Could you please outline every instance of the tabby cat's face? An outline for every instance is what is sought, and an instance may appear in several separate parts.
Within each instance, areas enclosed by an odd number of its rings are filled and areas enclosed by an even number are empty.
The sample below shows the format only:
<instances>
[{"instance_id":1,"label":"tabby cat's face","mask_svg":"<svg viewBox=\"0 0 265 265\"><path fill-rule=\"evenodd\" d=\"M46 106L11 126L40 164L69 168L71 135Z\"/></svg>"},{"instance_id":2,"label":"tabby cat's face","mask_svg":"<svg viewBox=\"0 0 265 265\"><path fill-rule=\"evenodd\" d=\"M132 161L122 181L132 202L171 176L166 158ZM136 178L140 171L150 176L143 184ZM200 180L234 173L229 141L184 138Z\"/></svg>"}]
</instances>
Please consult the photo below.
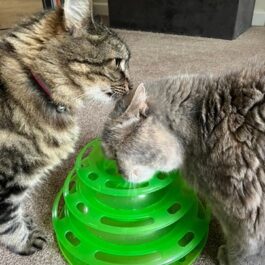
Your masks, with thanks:
<instances>
[{"instance_id":1,"label":"tabby cat's face","mask_svg":"<svg viewBox=\"0 0 265 265\"><path fill-rule=\"evenodd\" d=\"M79 85L86 91L87 95L103 101L112 99L116 99L125 94L128 93L130 85L129 82L129 74L128 67L130 55L127 47L125 44L115 33L104 27L94 23L91 27L93 29L88 29L83 32L81 36L75 37L69 35L64 37L63 41L58 48L58 55L59 59L65 62L65 72L69 78Z\"/></svg>"},{"instance_id":2,"label":"tabby cat's face","mask_svg":"<svg viewBox=\"0 0 265 265\"><path fill-rule=\"evenodd\" d=\"M102 137L102 146L107 156L117 160L121 172L128 181L136 183L147 181L158 171L168 172L179 167L182 163L183 156L182 148L175 136L171 134L165 126L149 107L146 97L144 86L140 85L135 92L131 93L121 100L117 102L116 106L105 125Z\"/></svg>"},{"instance_id":3,"label":"tabby cat's face","mask_svg":"<svg viewBox=\"0 0 265 265\"><path fill-rule=\"evenodd\" d=\"M130 88L128 66L130 55L129 51L125 43L112 31L104 26L94 22L92 10L92 1L88 0L66 0L63 10L57 12L57 21L46 19L46 23L55 24L52 28L59 28L55 30L56 34L42 49L34 63L34 68L38 72L45 70L46 79L50 79L52 75L56 75L57 70L52 67L55 66L60 70L60 76L56 76L54 80L55 85L67 81L70 87L77 89L75 93L64 88L64 93L73 94L73 98L81 97L85 95L90 99L94 99L106 102L115 100L128 92ZM49 71L52 74L48 75Z\"/></svg>"}]
</instances>

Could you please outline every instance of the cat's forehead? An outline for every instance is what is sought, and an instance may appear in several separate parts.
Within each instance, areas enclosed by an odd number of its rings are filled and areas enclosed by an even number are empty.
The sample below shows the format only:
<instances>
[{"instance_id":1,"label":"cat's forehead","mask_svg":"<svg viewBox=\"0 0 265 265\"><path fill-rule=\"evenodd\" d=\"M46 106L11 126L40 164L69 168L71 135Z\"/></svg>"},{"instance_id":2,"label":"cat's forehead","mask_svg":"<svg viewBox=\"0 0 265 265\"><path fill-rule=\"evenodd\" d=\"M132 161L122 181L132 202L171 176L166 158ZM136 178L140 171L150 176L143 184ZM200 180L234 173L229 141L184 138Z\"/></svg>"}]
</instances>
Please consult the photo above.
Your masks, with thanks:
<instances>
[{"instance_id":1,"label":"cat's forehead","mask_svg":"<svg viewBox=\"0 0 265 265\"><path fill-rule=\"evenodd\" d=\"M104 32L97 32L97 34L94 34L88 33L86 37L87 41L91 44L96 48L100 49L100 54L97 55L99 56L106 55L111 58L119 58L127 60L131 59L130 58L130 52L128 47L123 40L122 40L112 31L107 31L109 32L102 31Z\"/></svg>"},{"instance_id":2,"label":"cat's forehead","mask_svg":"<svg viewBox=\"0 0 265 265\"><path fill-rule=\"evenodd\" d=\"M114 35L112 36L110 36L107 40L107 45L109 45L112 49L115 54L114 53L114 57L118 57L123 58L127 60L130 58L130 54L129 50L127 46L118 36Z\"/></svg>"}]
</instances>

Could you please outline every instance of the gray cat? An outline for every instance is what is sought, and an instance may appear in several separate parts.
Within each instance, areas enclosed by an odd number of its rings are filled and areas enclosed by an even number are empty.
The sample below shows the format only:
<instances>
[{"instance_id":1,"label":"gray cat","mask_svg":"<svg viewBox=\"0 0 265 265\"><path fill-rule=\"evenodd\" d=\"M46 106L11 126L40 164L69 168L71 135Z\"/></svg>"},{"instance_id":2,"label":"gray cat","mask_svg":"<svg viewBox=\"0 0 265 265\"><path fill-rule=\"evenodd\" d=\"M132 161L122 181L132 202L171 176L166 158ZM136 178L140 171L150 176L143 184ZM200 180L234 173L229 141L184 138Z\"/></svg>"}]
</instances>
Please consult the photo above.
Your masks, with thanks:
<instances>
[{"instance_id":1,"label":"gray cat","mask_svg":"<svg viewBox=\"0 0 265 265\"><path fill-rule=\"evenodd\" d=\"M214 214L221 224L227 243L219 248L218 257L220 265L258 265L265 264L263 257L265 238L265 104L264 96L265 90L265 65L248 67L243 70L216 77L206 76L180 76L151 83L139 86L135 91L118 102L103 131L103 147L107 155L117 159L122 172L129 181L134 182L147 181L157 171L169 171L180 167L189 183L210 203Z\"/></svg>"}]
</instances>

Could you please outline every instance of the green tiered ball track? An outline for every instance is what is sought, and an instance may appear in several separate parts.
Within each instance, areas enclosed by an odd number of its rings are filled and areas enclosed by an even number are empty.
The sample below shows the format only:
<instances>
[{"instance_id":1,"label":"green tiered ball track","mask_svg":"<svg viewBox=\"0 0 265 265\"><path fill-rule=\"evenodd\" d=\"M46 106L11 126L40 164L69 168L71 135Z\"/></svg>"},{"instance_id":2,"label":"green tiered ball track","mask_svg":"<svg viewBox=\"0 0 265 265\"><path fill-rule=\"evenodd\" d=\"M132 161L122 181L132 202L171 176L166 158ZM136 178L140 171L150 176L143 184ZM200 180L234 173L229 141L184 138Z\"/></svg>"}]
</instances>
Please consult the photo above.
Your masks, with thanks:
<instances>
[{"instance_id":1,"label":"green tiered ball track","mask_svg":"<svg viewBox=\"0 0 265 265\"><path fill-rule=\"evenodd\" d=\"M178 172L167 174L158 173L148 182L134 185L125 181L118 172L116 162L105 158L100 145L100 140L94 140L85 146L78 156L74 168L69 174L62 189L57 196L53 209L53 223L59 247L68 263L74 265L167 265L172 264L185 265L192 264L200 254L207 240L210 212L204 208L194 193L186 186Z\"/></svg>"}]
</instances>

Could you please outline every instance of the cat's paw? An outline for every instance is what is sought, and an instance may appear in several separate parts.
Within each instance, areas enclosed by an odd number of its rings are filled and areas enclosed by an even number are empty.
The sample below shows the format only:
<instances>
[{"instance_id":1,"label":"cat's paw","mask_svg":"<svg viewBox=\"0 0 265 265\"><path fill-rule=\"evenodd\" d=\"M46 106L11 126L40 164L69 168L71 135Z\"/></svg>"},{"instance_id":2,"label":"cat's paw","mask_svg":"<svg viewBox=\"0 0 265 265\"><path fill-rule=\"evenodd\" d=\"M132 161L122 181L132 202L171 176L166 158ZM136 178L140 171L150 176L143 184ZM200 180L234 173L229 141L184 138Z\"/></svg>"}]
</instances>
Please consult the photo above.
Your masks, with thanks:
<instances>
[{"instance_id":1,"label":"cat's paw","mask_svg":"<svg viewBox=\"0 0 265 265\"><path fill-rule=\"evenodd\" d=\"M29 230L28 236L27 239L24 244L20 244L16 247L8 247L11 251L16 253L17 254L21 255L25 255L25 256L34 254L37 251L42 250L46 242L47 242L46 237L43 233L42 231L35 229L33 230Z\"/></svg>"},{"instance_id":2,"label":"cat's paw","mask_svg":"<svg viewBox=\"0 0 265 265\"><path fill-rule=\"evenodd\" d=\"M217 255L218 260L218 264L221 265L229 265L227 253L226 245L223 245L219 247L218 252L218 257Z\"/></svg>"},{"instance_id":3,"label":"cat's paw","mask_svg":"<svg viewBox=\"0 0 265 265\"><path fill-rule=\"evenodd\" d=\"M47 241L45 236L42 231L36 229L31 231L30 232L30 233L27 241L24 248L17 254L24 255L31 255L35 253L37 251L42 250L44 246Z\"/></svg>"}]
</instances>

